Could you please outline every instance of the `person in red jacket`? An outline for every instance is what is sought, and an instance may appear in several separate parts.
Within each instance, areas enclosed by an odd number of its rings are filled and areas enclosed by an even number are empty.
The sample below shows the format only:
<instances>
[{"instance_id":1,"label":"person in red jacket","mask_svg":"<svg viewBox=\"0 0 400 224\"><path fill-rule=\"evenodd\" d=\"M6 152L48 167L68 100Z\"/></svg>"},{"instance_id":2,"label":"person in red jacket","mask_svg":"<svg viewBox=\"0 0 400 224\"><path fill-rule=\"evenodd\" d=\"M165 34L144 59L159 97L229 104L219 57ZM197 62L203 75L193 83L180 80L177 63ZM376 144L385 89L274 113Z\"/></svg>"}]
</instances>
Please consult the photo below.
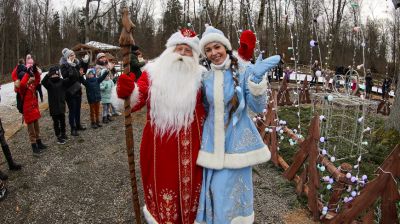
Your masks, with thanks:
<instances>
[{"instance_id":1,"label":"person in red jacket","mask_svg":"<svg viewBox=\"0 0 400 224\"><path fill-rule=\"evenodd\" d=\"M38 154L48 147L43 144L40 137L39 120L41 116L39 108L38 97L37 99L36 89L40 82L40 73L35 64L29 68L23 77L20 84L20 93L23 100L23 114L24 120L27 125L27 127L32 148L34 154Z\"/></svg>"}]
</instances>

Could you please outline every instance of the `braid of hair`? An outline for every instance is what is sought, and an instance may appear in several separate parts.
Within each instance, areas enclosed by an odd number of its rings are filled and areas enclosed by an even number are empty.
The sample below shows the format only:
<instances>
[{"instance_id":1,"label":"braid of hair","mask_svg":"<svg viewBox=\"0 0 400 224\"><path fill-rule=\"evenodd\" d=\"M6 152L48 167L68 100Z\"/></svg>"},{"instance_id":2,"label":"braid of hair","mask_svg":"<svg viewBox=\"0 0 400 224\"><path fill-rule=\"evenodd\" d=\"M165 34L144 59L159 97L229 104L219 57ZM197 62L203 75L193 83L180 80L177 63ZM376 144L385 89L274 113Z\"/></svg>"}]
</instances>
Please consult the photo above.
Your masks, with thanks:
<instances>
[{"instance_id":1,"label":"braid of hair","mask_svg":"<svg viewBox=\"0 0 400 224\"><path fill-rule=\"evenodd\" d=\"M232 51L227 50L227 54L228 54L231 61L231 63L230 68L232 73L232 77L234 81L234 94L230 102L231 107L229 111L228 121L226 125L226 128L230 122L231 119L234 112L235 112L239 105L239 101L236 90L236 87L239 86L238 73L237 74L238 68L238 60L234 55L233 57Z\"/></svg>"}]
</instances>

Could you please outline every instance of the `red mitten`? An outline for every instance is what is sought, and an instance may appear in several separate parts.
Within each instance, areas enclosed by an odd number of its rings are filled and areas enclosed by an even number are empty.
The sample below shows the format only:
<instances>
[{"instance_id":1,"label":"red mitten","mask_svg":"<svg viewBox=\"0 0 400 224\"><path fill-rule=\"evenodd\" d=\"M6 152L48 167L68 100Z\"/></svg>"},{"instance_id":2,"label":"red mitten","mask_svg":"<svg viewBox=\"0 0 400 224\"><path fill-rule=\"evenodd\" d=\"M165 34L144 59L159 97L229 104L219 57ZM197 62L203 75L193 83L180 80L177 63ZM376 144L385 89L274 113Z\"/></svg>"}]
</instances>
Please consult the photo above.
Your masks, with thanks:
<instances>
[{"instance_id":1,"label":"red mitten","mask_svg":"<svg viewBox=\"0 0 400 224\"><path fill-rule=\"evenodd\" d=\"M132 94L133 91L135 86L134 82L135 80L135 76L132 72L128 74L122 74L118 79L116 90L118 97L119 98L124 99L128 97Z\"/></svg>"}]
</instances>

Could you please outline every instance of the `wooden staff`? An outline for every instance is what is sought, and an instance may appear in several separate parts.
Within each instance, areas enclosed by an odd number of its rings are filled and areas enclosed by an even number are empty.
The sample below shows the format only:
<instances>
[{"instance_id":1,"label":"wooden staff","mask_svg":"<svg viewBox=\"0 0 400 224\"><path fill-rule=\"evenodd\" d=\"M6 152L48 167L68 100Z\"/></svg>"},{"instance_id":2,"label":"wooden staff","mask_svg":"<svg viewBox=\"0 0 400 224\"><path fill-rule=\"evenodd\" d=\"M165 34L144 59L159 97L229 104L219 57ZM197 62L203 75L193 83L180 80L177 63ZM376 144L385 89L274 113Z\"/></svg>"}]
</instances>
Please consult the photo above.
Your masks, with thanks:
<instances>
[{"instance_id":1,"label":"wooden staff","mask_svg":"<svg viewBox=\"0 0 400 224\"><path fill-rule=\"evenodd\" d=\"M133 206L135 214L135 219L137 224L141 223L140 207L139 200L135 168L134 145L133 137L132 122L130 100L129 96L124 102L125 127L126 147L127 151L129 168L131 180L132 196ZM122 17L122 25L123 25L119 41L123 58L123 73L128 75L134 75L130 73L130 60L131 46L135 43L132 34L134 26L135 27L129 17L129 12L127 8L124 7Z\"/></svg>"}]
</instances>

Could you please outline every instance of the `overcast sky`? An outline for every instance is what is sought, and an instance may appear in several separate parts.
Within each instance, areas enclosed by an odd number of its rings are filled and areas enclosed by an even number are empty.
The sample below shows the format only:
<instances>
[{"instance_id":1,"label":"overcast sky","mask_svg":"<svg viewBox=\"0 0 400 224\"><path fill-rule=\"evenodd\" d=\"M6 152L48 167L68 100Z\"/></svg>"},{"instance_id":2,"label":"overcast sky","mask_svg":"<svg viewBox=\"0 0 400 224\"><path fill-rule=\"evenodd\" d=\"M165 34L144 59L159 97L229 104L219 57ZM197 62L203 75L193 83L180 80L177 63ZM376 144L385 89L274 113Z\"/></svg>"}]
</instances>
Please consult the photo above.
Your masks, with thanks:
<instances>
[{"instance_id":1,"label":"overcast sky","mask_svg":"<svg viewBox=\"0 0 400 224\"><path fill-rule=\"evenodd\" d=\"M393 0L352 0L355 2L361 2L362 6L361 10L363 19L362 23L365 23L365 21L368 15L369 16L375 18L384 18L389 17L388 12L389 14L393 11L394 7L392 1ZM57 10L61 10L65 7L64 6L68 8L77 7L81 7L85 5L86 1L87 0L52 0L53 7ZM160 10L156 8L155 12L158 12L162 10ZM160 4L154 4L157 8ZM107 2L110 0L104 0L103 1ZM156 3L159 0L155 0ZM161 15L157 15L158 18ZM95 3L90 3L93 4L97 4Z\"/></svg>"}]
</instances>

